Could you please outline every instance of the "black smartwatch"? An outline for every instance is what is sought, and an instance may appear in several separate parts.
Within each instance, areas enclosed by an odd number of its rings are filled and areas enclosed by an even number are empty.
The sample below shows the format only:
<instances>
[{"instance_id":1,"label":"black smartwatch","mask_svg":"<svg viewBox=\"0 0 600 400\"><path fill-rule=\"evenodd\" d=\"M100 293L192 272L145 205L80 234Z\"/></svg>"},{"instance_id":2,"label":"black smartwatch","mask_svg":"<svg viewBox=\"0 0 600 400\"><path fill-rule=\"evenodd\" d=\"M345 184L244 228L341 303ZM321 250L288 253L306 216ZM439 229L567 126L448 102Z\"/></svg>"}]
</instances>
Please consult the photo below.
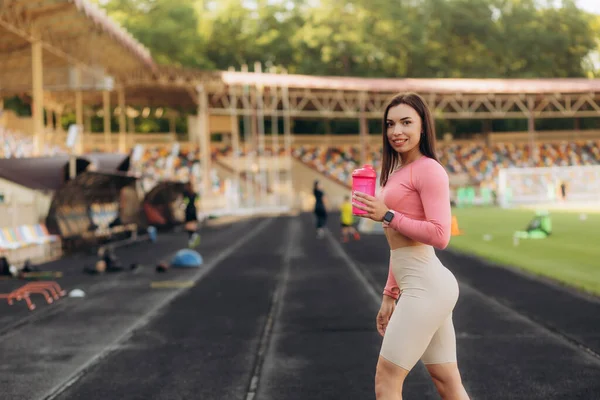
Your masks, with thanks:
<instances>
[{"instance_id":1,"label":"black smartwatch","mask_svg":"<svg viewBox=\"0 0 600 400\"><path fill-rule=\"evenodd\" d=\"M390 210L388 210L384 216L383 218L383 222L385 225L389 225L393 219L395 215L394 211Z\"/></svg>"}]
</instances>

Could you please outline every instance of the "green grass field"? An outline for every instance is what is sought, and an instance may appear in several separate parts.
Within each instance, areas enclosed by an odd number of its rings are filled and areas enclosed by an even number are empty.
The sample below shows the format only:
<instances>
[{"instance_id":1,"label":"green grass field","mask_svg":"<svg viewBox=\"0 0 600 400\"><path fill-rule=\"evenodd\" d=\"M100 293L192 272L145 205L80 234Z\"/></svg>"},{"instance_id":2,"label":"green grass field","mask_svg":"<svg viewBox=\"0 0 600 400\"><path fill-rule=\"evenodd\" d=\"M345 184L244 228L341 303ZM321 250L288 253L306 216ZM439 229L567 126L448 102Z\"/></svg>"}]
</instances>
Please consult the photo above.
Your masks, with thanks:
<instances>
[{"instance_id":1,"label":"green grass field","mask_svg":"<svg viewBox=\"0 0 600 400\"><path fill-rule=\"evenodd\" d=\"M451 237L450 247L457 250L475 254L496 263L517 267L535 274L545 276L567 285L600 296L600 214L587 213L587 219L582 221L578 212L551 212L553 231L551 236L545 239L521 239L516 247L513 243L513 233L517 230L524 230L534 215L533 210L506 210L498 208L453 209L463 235ZM483 235L491 235L491 240L485 240Z\"/></svg>"}]
</instances>

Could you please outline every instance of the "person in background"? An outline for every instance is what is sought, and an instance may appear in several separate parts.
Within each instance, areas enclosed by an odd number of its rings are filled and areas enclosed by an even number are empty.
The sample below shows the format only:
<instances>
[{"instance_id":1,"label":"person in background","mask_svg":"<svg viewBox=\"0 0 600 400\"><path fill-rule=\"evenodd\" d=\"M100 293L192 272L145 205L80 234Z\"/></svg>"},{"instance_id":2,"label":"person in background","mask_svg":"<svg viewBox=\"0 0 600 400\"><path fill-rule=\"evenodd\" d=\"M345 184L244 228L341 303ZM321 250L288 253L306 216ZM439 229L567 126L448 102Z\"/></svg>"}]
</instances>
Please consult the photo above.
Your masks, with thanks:
<instances>
[{"instance_id":1,"label":"person in background","mask_svg":"<svg viewBox=\"0 0 600 400\"><path fill-rule=\"evenodd\" d=\"M560 197L563 202L566 201L567 193L567 183L565 180L561 180L560 185Z\"/></svg>"},{"instance_id":2,"label":"person in background","mask_svg":"<svg viewBox=\"0 0 600 400\"><path fill-rule=\"evenodd\" d=\"M360 236L358 232L354 226L354 217L352 211L352 205L350 200L350 196L346 195L343 202L340 207L341 233L341 238L342 242L348 242L350 234L356 240L360 240Z\"/></svg>"},{"instance_id":3,"label":"person in background","mask_svg":"<svg viewBox=\"0 0 600 400\"><path fill-rule=\"evenodd\" d=\"M316 217L316 226L317 238L324 238L324 228L327 222L328 214L327 214L325 194L321 188L319 180L314 181L313 192L315 199L314 213Z\"/></svg>"},{"instance_id":4,"label":"person in background","mask_svg":"<svg viewBox=\"0 0 600 400\"><path fill-rule=\"evenodd\" d=\"M185 229L188 234L188 246L191 248L197 247L200 243L200 236L198 232L198 220L196 204L197 198L197 193L193 189L191 182L188 182L185 186L183 194L185 206Z\"/></svg>"}]
</instances>

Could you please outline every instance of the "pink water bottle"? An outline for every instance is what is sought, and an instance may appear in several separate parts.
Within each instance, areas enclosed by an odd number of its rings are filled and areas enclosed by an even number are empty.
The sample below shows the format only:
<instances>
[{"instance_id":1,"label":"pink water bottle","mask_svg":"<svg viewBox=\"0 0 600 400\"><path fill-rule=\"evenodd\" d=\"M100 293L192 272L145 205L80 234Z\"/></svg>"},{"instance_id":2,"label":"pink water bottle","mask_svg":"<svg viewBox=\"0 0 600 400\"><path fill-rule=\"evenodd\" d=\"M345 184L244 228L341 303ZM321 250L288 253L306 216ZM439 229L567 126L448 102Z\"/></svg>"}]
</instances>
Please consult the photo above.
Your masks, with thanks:
<instances>
[{"instance_id":1,"label":"pink water bottle","mask_svg":"<svg viewBox=\"0 0 600 400\"><path fill-rule=\"evenodd\" d=\"M375 190L376 184L377 174L372 165L366 164L361 168L355 169L352 173L352 194L356 191L362 192L372 196L376 195L375 194ZM362 215L368 213L353 206L352 209L353 214L358 215ZM353 199L353 202L357 203L362 205L363 204Z\"/></svg>"}]
</instances>

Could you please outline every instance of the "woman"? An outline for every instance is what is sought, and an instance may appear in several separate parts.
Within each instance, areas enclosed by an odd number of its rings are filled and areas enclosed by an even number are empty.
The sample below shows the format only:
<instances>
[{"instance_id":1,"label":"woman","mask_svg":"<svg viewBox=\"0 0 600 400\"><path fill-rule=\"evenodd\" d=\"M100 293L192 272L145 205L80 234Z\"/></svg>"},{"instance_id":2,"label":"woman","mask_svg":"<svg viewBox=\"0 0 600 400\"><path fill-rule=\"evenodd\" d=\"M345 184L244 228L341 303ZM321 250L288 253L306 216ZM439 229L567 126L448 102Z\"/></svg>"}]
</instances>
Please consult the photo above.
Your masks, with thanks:
<instances>
[{"instance_id":1,"label":"woman","mask_svg":"<svg viewBox=\"0 0 600 400\"><path fill-rule=\"evenodd\" d=\"M327 212L325 202L325 197L324 193L321 188L318 180L314 181L313 192L315 199L314 213L316 217L316 225L317 237L320 238L324 237L324 228L326 224L327 220Z\"/></svg>"},{"instance_id":2,"label":"woman","mask_svg":"<svg viewBox=\"0 0 600 400\"><path fill-rule=\"evenodd\" d=\"M443 266L436 256L434 248L445 249L450 239L451 216L448 175L436 158L434 124L430 111L420 96L412 93L397 95L386 108L383 119L383 155L380 182L382 189L377 198L357 192L353 199L365 205L353 204L368 213L363 216L382 223L391 252L389 274L377 320L377 328L383 339L376 371L375 390L377 400L402 400L403 381L419 359L423 360L442 399L465 400L469 398L463 386L457 364L455 333L452 320L452 312L457 301L459 292L457 281L451 272Z\"/></svg>"}]
</instances>

